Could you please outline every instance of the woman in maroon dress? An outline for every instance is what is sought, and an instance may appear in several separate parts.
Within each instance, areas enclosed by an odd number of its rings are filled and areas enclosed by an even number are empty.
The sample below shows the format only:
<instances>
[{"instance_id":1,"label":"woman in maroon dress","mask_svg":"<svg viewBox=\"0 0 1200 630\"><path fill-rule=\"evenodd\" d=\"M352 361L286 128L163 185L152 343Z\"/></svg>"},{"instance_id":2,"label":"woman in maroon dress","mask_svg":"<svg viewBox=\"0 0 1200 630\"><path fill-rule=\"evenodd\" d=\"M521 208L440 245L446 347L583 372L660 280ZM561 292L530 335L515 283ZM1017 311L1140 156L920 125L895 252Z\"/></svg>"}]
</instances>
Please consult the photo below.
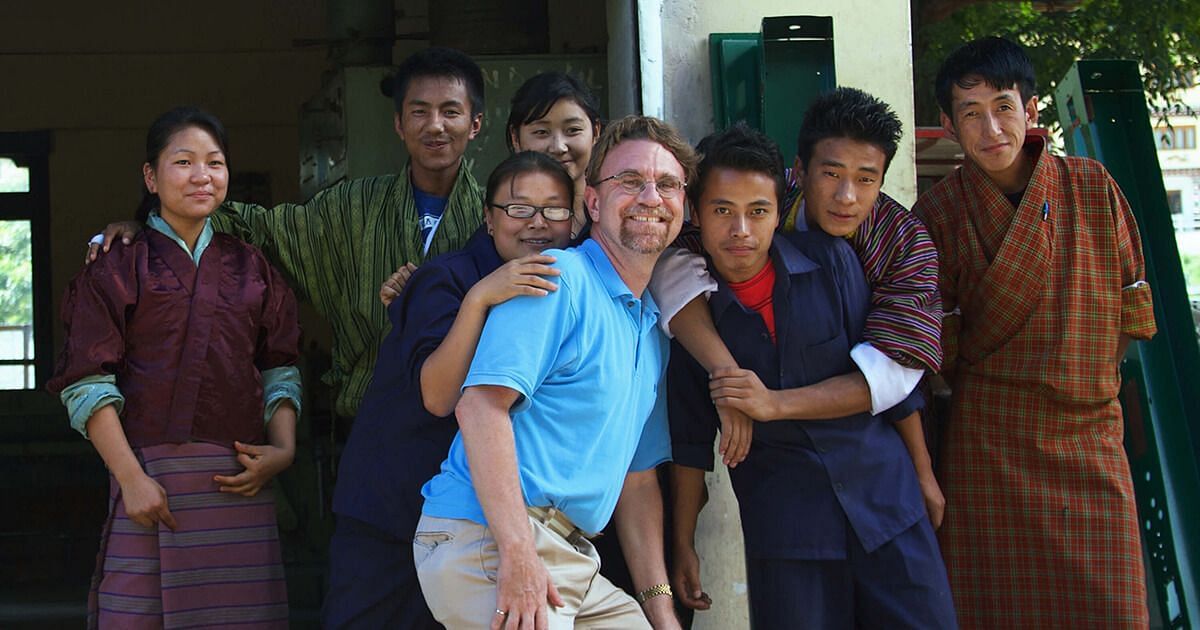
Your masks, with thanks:
<instances>
[{"instance_id":1,"label":"woman in maroon dress","mask_svg":"<svg viewBox=\"0 0 1200 630\"><path fill-rule=\"evenodd\" d=\"M89 627L286 627L288 612L273 501L267 482L293 461L296 417L299 409L298 330L295 299L283 279L255 248L212 230L207 217L224 199L228 182L224 128L216 118L195 108L176 108L159 117L149 130L143 174L146 190L138 216L147 226L127 245L120 243L73 279L63 303L66 342L49 390L60 395L75 427L91 440L110 471L110 507L89 599Z\"/></svg>"}]
</instances>

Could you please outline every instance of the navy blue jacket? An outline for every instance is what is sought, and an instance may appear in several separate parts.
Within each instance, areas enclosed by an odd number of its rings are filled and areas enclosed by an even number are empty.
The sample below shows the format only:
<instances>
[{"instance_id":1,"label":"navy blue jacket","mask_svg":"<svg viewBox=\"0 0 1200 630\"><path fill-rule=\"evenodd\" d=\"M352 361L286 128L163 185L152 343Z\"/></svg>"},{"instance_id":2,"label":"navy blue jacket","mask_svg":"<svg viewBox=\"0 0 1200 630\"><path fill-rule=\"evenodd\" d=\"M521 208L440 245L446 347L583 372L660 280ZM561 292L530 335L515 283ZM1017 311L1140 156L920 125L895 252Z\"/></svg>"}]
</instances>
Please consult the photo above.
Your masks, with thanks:
<instances>
[{"instance_id":1,"label":"navy blue jacket","mask_svg":"<svg viewBox=\"0 0 1200 630\"><path fill-rule=\"evenodd\" d=\"M755 424L752 445L746 460L729 472L739 502L748 556L753 558L846 559L847 522L869 553L917 522L926 513L911 458L891 421L903 419L923 404L915 391L909 398L879 417L864 413L830 421L780 421ZM856 370L848 352L861 335L869 305L870 292L857 257L845 240L814 231L776 234L770 255L777 274L773 296L777 343L772 343L762 317L741 305L723 279L709 301L716 328L740 366L754 371L769 389L792 389ZM720 423L710 398L706 371L677 344L669 368L669 408L675 464L712 470L713 442Z\"/></svg>"},{"instance_id":2,"label":"navy blue jacket","mask_svg":"<svg viewBox=\"0 0 1200 630\"><path fill-rule=\"evenodd\" d=\"M421 366L449 332L466 293L477 281L503 264L490 237L481 226L462 249L435 258L418 268L401 294L387 309L393 327L379 349L373 379L360 405L340 463L333 504L334 512L372 525L406 540L410 541L422 508L421 486L437 473L459 428L453 416L437 417L425 410L419 382Z\"/></svg>"}]
</instances>

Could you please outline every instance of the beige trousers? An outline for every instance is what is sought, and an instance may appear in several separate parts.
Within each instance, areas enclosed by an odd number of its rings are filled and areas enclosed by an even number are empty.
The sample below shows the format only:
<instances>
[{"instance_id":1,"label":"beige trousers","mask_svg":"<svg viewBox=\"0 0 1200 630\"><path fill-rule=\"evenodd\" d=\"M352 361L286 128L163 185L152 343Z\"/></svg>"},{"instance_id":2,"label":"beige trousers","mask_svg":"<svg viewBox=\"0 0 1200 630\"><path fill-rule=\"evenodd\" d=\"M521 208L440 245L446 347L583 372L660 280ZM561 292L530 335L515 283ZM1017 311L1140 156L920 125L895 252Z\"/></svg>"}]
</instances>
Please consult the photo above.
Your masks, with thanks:
<instances>
[{"instance_id":1,"label":"beige trousers","mask_svg":"<svg viewBox=\"0 0 1200 630\"><path fill-rule=\"evenodd\" d=\"M471 521L459 519L447 519L422 515L414 537L413 548L415 565L425 599L435 618L450 630L487 628L496 614L496 577L499 561L497 544L487 528ZM545 564L565 604L562 608L548 608L548 619L551 630L577 628L635 630L652 628L635 600L599 574L599 558L590 542L582 538L574 546L530 517L536 551Z\"/></svg>"}]
</instances>

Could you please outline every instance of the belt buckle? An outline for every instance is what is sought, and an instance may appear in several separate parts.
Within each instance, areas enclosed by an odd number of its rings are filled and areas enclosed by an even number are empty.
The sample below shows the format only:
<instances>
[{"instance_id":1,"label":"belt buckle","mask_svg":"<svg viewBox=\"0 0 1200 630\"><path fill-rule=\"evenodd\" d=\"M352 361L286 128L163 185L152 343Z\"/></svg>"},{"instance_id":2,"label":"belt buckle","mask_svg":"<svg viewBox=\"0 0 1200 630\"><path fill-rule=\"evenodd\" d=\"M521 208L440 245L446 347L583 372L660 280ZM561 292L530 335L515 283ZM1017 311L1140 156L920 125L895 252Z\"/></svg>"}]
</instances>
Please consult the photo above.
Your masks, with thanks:
<instances>
[{"instance_id":1,"label":"belt buckle","mask_svg":"<svg viewBox=\"0 0 1200 630\"><path fill-rule=\"evenodd\" d=\"M537 508L542 514L538 516L538 520L549 529L561 537L570 544L577 545L581 539L587 538L583 531L572 523L560 510L553 506Z\"/></svg>"}]
</instances>

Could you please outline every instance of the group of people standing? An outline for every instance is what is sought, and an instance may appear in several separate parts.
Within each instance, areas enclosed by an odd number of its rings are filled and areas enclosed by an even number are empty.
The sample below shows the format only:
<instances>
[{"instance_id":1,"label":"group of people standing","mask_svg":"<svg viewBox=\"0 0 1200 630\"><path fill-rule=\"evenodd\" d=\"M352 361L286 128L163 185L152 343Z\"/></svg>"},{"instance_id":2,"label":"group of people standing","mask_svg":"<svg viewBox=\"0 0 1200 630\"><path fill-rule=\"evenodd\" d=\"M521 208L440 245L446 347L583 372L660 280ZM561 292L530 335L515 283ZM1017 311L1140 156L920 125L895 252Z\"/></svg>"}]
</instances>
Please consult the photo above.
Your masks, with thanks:
<instances>
[{"instance_id":1,"label":"group of people standing","mask_svg":"<svg viewBox=\"0 0 1200 630\"><path fill-rule=\"evenodd\" d=\"M268 481L291 462L299 408L294 287L332 324L336 413L355 418L338 472L324 625L333 628L677 628L676 606L707 609L694 538L717 435L743 518L751 623L756 628L1144 627L1149 623L1132 485L1122 448L1117 366L1129 340L1150 338L1155 329L1136 223L1115 182L1093 161L1055 156L1026 131L1038 121L1032 66L1019 46L995 37L968 43L947 58L936 81L943 126L963 146L965 164L906 209L880 191L903 129L889 105L858 89L840 88L815 100L804 117L790 170L772 140L740 123L692 146L665 122L638 115L602 123L594 99L577 79L563 73L538 74L516 93L505 132L512 153L479 189L462 157L483 124L483 77L476 63L458 51L431 47L403 61L394 79L395 129L411 158L399 174L341 182L308 201L269 209L224 200L228 174L224 129L214 117L189 107L170 111L151 127L143 170L147 193L136 223L109 226L100 256L72 282L64 307L68 338L51 390L61 393L74 425L92 440L112 474L110 512L90 597L91 623L110 627L285 626L287 605ZM919 380L928 373L945 374L954 394L937 477L921 430ZM600 565L620 553L629 575L610 580ZM617 550L592 544L602 530L621 541Z\"/></svg>"}]
</instances>

